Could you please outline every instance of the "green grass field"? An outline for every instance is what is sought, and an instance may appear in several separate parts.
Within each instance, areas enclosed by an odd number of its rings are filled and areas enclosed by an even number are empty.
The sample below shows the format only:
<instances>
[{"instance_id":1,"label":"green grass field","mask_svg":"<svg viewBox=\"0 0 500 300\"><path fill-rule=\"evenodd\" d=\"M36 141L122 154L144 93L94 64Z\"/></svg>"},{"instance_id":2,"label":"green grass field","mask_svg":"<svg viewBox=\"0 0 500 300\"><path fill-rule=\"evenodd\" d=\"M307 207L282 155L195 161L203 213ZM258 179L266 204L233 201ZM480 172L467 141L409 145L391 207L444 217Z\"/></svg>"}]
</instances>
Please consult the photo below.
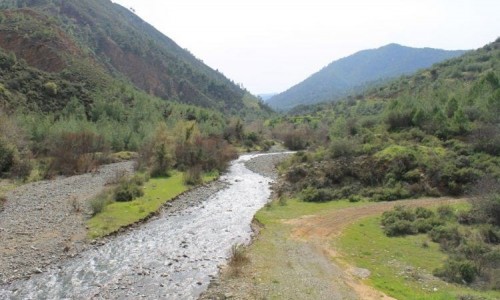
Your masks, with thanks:
<instances>
[{"instance_id":1,"label":"green grass field","mask_svg":"<svg viewBox=\"0 0 500 300\"><path fill-rule=\"evenodd\" d=\"M102 212L89 219L87 223L88 231L88 238L93 239L107 235L116 231L123 227L133 224L144 219L154 212L158 211L160 207L180 194L191 188L183 182L184 173L180 172L176 172L167 178L153 178L144 184L144 195L141 197L129 202L113 202L106 206ZM218 172L213 172L203 175L203 182L207 183L218 178Z\"/></svg>"},{"instance_id":2,"label":"green grass field","mask_svg":"<svg viewBox=\"0 0 500 300\"><path fill-rule=\"evenodd\" d=\"M424 234L402 237L387 237L380 228L380 217L369 217L348 226L338 241L334 241L334 246L344 254L344 258L349 264L370 270L372 275L365 281L369 284L391 296L400 299L460 299L457 297L469 295L478 298L463 298L466 299L500 299L500 292L480 292L466 287L448 283L432 276L433 270L442 264L447 256L439 250L439 245L433 242Z\"/></svg>"},{"instance_id":3,"label":"green grass field","mask_svg":"<svg viewBox=\"0 0 500 300\"><path fill-rule=\"evenodd\" d=\"M353 203L346 200L332 201L319 203L309 202L305 202L295 198L286 200L286 205L280 205L277 201L273 201L271 205L268 205L257 212L255 217L257 220L265 225L284 219L292 219L307 215L320 215L323 213L327 213L332 210L363 205L367 202L357 202Z\"/></svg>"}]
</instances>

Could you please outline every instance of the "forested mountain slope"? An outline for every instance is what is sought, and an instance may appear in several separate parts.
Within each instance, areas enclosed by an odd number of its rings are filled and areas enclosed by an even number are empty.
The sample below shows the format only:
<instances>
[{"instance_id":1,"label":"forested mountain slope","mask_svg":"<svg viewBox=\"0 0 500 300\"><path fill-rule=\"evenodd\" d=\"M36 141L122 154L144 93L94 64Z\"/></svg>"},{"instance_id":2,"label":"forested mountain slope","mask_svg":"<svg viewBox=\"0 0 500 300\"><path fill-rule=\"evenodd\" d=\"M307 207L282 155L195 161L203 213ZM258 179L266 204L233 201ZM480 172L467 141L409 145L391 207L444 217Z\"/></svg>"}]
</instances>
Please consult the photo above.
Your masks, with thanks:
<instances>
[{"instance_id":1,"label":"forested mountain slope","mask_svg":"<svg viewBox=\"0 0 500 300\"><path fill-rule=\"evenodd\" d=\"M28 65L43 71L59 74L61 79L84 84L88 90L109 85L112 80L118 79L129 82L148 93L162 98L216 109L234 113L248 106L259 108L258 101L244 90L218 72L212 69L164 35L126 9L108 0L101 1L95 0L80 1L74 0L7 0L0 3L0 47L6 52L26 61Z\"/></svg>"},{"instance_id":2,"label":"forested mountain slope","mask_svg":"<svg viewBox=\"0 0 500 300\"><path fill-rule=\"evenodd\" d=\"M305 105L338 100L377 81L383 81L406 74L410 74L420 69L430 67L432 64L461 55L466 51L447 51L438 49L405 47L397 44L390 44L377 49L365 50L333 62L305 80L286 91L271 98L267 101L270 106L279 110L289 110L298 105Z\"/></svg>"},{"instance_id":3,"label":"forested mountain slope","mask_svg":"<svg viewBox=\"0 0 500 300\"><path fill-rule=\"evenodd\" d=\"M281 136L290 147L297 149L311 148L313 152L300 154L285 173L291 191L301 194L307 201L323 201L342 198L388 200L429 195L462 195L471 189L476 182L486 177L500 178L500 39L482 48L422 70L411 76L407 76L370 90L358 97L312 107L302 113L272 120L269 124L276 134Z\"/></svg>"}]
</instances>

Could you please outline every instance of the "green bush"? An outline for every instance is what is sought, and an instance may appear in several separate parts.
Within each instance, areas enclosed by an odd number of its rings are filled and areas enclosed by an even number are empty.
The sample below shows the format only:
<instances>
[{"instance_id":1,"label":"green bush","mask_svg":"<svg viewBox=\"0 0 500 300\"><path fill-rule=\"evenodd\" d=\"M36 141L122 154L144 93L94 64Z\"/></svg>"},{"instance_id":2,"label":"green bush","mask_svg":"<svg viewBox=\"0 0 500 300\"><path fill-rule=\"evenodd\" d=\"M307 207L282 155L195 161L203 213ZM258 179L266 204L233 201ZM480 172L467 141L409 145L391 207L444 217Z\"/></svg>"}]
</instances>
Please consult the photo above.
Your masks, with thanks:
<instances>
[{"instance_id":1,"label":"green bush","mask_svg":"<svg viewBox=\"0 0 500 300\"><path fill-rule=\"evenodd\" d=\"M478 270L477 269L472 262L465 260L460 261L458 260L450 259L445 262L443 267L438 269L434 271L434 275L442 278L447 281L455 283L464 283L464 282L468 284L472 283L478 274Z\"/></svg>"},{"instance_id":2,"label":"green bush","mask_svg":"<svg viewBox=\"0 0 500 300\"><path fill-rule=\"evenodd\" d=\"M197 185L203 183L201 167L197 166L192 166L184 173L184 177L183 179L185 184L190 185Z\"/></svg>"},{"instance_id":3,"label":"green bush","mask_svg":"<svg viewBox=\"0 0 500 300\"><path fill-rule=\"evenodd\" d=\"M484 224L486 225L482 225L479 229L480 234L484 242L491 244L500 244L500 227L491 225L492 224Z\"/></svg>"},{"instance_id":4,"label":"green bush","mask_svg":"<svg viewBox=\"0 0 500 300\"><path fill-rule=\"evenodd\" d=\"M437 212L440 218L448 220L454 218L455 216L455 214L451 206L447 205L442 205L437 208Z\"/></svg>"},{"instance_id":5,"label":"green bush","mask_svg":"<svg viewBox=\"0 0 500 300\"><path fill-rule=\"evenodd\" d=\"M312 187L308 187L301 192L301 197L303 201L308 202L324 202L332 200L331 192L329 190L325 189L317 189Z\"/></svg>"},{"instance_id":6,"label":"green bush","mask_svg":"<svg viewBox=\"0 0 500 300\"><path fill-rule=\"evenodd\" d=\"M384 212L382 216L382 224L385 225L391 223L393 223L398 220L403 220L413 222L416 218L416 216L412 209L404 206L402 205L396 205L393 210Z\"/></svg>"},{"instance_id":7,"label":"green bush","mask_svg":"<svg viewBox=\"0 0 500 300\"><path fill-rule=\"evenodd\" d=\"M92 216L94 216L102 212L106 206L108 204L111 202L109 192L103 192L94 198L90 200L90 204Z\"/></svg>"},{"instance_id":8,"label":"green bush","mask_svg":"<svg viewBox=\"0 0 500 300\"><path fill-rule=\"evenodd\" d=\"M16 150L14 146L8 143L4 140L0 138L0 173L10 171L10 170L14 163L16 154Z\"/></svg>"},{"instance_id":9,"label":"green bush","mask_svg":"<svg viewBox=\"0 0 500 300\"><path fill-rule=\"evenodd\" d=\"M444 225L444 221L441 220L433 217L434 218L421 219L423 218L416 219L413 224L418 233L426 233L430 231L435 227Z\"/></svg>"},{"instance_id":10,"label":"green bush","mask_svg":"<svg viewBox=\"0 0 500 300\"><path fill-rule=\"evenodd\" d=\"M336 139L331 142L330 149L330 153L332 158L346 157L350 157L355 155L357 150L360 147L357 143L350 139Z\"/></svg>"},{"instance_id":11,"label":"green bush","mask_svg":"<svg viewBox=\"0 0 500 300\"><path fill-rule=\"evenodd\" d=\"M374 201L393 201L397 200L410 198L412 196L410 192L405 188L401 185L397 185L394 187L385 187L381 188L373 189L370 196L372 197Z\"/></svg>"},{"instance_id":12,"label":"green bush","mask_svg":"<svg viewBox=\"0 0 500 300\"><path fill-rule=\"evenodd\" d=\"M417 218L421 218L426 219L430 218L434 216L434 212L429 209L422 207L417 207L415 210L415 214Z\"/></svg>"},{"instance_id":13,"label":"green bush","mask_svg":"<svg viewBox=\"0 0 500 300\"><path fill-rule=\"evenodd\" d=\"M133 179L123 179L115 190L114 193L114 198L116 201L123 202L131 201L138 197L143 196L144 192L142 186L137 184Z\"/></svg>"},{"instance_id":14,"label":"green bush","mask_svg":"<svg viewBox=\"0 0 500 300\"><path fill-rule=\"evenodd\" d=\"M441 226L435 226L429 233L430 238L431 236L432 241L440 243L440 244L444 250L456 247L461 243L462 237L456 225L443 225Z\"/></svg>"},{"instance_id":15,"label":"green bush","mask_svg":"<svg viewBox=\"0 0 500 300\"><path fill-rule=\"evenodd\" d=\"M491 249L488 244L487 244L481 240L477 240L473 238L469 238L461 243L455 250L458 253L468 259L474 262L479 266L483 263L481 261L485 254L491 251Z\"/></svg>"},{"instance_id":16,"label":"green bush","mask_svg":"<svg viewBox=\"0 0 500 300\"><path fill-rule=\"evenodd\" d=\"M389 224L384 227L384 231L387 236L397 236L410 235L418 233L417 229L415 227L411 221L405 220L398 220L393 223Z\"/></svg>"}]
</instances>

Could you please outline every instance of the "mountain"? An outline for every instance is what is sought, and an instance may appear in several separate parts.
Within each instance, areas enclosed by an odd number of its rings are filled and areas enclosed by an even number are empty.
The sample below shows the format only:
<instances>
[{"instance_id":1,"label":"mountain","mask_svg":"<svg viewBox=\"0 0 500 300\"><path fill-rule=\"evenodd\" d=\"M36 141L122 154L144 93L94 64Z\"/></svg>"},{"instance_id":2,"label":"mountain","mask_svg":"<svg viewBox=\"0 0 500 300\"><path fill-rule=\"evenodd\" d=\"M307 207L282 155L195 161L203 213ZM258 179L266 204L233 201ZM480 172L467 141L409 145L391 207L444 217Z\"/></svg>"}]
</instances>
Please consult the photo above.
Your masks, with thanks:
<instances>
[{"instance_id":1,"label":"mountain","mask_svg":"<svg viewBox=\"0 0 500 300\"><path fill-rule=\"evenodd\" d=\"M257 95L264 101L267 101L268 100L274 96L278 95L276 94L278 93L263 93L265 94L261 94Z\"/></svg>"},{"instance_id":2,"label":"mountain","mask_svg":"<svg viewBox=\"0 0 500 300\"><path fill-rule=\"evenodd\" d=\"M272 107L279 110L289 110L296 106L338 100L356 90L362 89L371 84L406 74L410 74L420 69L429 67L434 64L464 54L463 50L450 51L428 48L415 48L407 47L396 44L390 44L377 49L365 50L333 62L305 80L286 91L271 98L266 102Z\"/></svg>"},{"instance_id":3,"label":"mountain","mask_svg":"<svg viewBox=\"0 0 500 300\"><path fill-rule=\"evenodd\" d=\"M16 0L4 0L0 5L0 46L5 52L14 54L16 58L24 60L29 66L44 72L55 74L62 80L81 83L88 89L93 90L104 89L113 82L119 81L131 84L149 94L169 100L211 108L225 112L236 113L249 106L253 109L259 103L257 99L218 72L208 66L127 9L108 0Z\"/></svg>"}]
</instances>

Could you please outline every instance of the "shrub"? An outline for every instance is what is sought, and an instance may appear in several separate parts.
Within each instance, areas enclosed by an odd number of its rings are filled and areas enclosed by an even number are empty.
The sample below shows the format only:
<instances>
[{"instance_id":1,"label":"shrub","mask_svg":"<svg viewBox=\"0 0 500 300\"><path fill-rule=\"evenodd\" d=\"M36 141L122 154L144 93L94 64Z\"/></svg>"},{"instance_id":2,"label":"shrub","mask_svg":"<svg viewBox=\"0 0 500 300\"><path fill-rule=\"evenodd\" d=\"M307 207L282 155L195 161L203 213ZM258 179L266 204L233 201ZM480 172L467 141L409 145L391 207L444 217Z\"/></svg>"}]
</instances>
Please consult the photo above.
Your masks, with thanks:
<instances>
[{"instance_id":1,"label":"shrub","mask_svg":"<svg viewBox=\"0 0 500 300\"><path fill-rule=\"evenodd\" d=\"M392 211L388 211L383 213L382 218L382 224L385 225L389 223L388 219L395 220L401 220L410 221L410 222L414 221L416 217L414 212L409 208L406 207L402 205L396 205Z\"/></svg>"},{"instance_id":2,"label":"shrub","mask_svg":"<svg viewBox=\"0 0 500 300\"><path fill-rule=\"evenodd\" d=\"M48 82L44 84L44 87L46 91L49 95L53 96L57 95L58 91L58 87L56 83L52 82Z\"/></svg>"},{"instance_id":3,"label":"shrub","mask_svg":"<svg viewBox=\"0 0 500 300\"><path fill-rule=\"evenodd\" d=\"M400 185L391 188L390 187L380 188L374 189L371 195L374 201L393 201L397 200L410 198L412 196L410 192L406 189Z\"/></svg>"},{"instance_id":4,"label":"shrub","mask_svg":"<svg viewBox=\"0 0 500 300\"><path fill-rule=\"evenodd\" d=\"M412 126L412 122L413 116L411 109L406 111L391 111L388 115L386 119L386 122L389 127L389 130L396 130L405 128L410 127Z\"/></svg>"},{"instance_id":5,"label":"shrub","mask_svg":"<svg viewBox=\"0 0 500 300\"><path fill-rule=\"evenodd\" d=\"M435 227L444 225L444 221L440 220L441 219L433 218L424 219L418 218L420 219L415 220L413 224L418 233L426 233L430 231Z\"/></svg>"},{"instance_id":6,"label":"shrub","mask_svg":"<svg viewBox=\"0 0 500 300\"><path fill-rule=\"evenodd\" d=\"M0 196L0 212L3 211L4 207L5 204L7 200L5 196L1 195Z\"/></svg>"},{"instance_id":7,"label":"shrub","mask_svg":"<svg viewBox=\"0 0 500 300\"><path fill-rule=\"evenodd\" d=\"M472 283L476 277L478 273L476 268L472 262L466 260L460 261L452 259L448 259L443 267L434 271L434 275L442 278L447 281L455 283Z\"/></svg>"},{"instance_id":8,"label":"shrub","mask_svg":"<svg viewBox=\"0 0 500 300\"><path fill-rule=\"evenodd\" d=\"M486 225L482 225L479 229L480 234L484 242L491 244L500 244L500 228L496 226L494 226L490 224L484 224Z\"/></svg>"},{"instance_id":9,"label":"shrub","mask_svg":"<svg viewBox=\"0 0 500 300\"><path fill-rule=\"evenodd\" d=\"M332 200L331 192L329 190L325 189L317 189L313 187L308 187L301 192L302 200L306 202L324 202Z\"/></svg>"},{"instance_id":10,"label":"shrub","mask_svg":"<svg viewBox=\"0 0 500 300\"><path fill-rule=\"evenodd\" d=\"M133 179L123 179L115 190L114 193L114 198L116 201L123 202L131 201L138 197L139 197L145 194L144 193L142 186L138 185Z\"/></svg>"},{"instance_id":11,"label":"shrub","mask_svg":"<svg viewBox=\"0 0 500 300\"><path fill-rule=\"evenodd\" d=\"M384 227L384 231L387 236L398 236L415 234L418 232L412 222L407 220L398 220L393 223L389 224Z\"/></svg>"},{"instance_id":12,"label":"shrub","mask_svg":"<svg viewBox=\"0 0 500 300\"><path fill-rule=\"evenodd\" d=\"M472 144L475 151L479 151L487 153L496 156L500 155L500 130L497 125L481 125L472 131L469 136L469 140Z\"/></svg>"},{"instance_id":13,"label":"shrub","mask_svg":"<svg viewBox=\"0 0 500 300\"><path fill-rule=\"evenodd\" d=\"M108 203L110 203L110 197L109 192L103 192L94 198L90 200L91 213L93 217L94 216L102 212Z\"/></svg>"},{"instance_id":14,"label":"shrub","mask_svg":"<svg viewBox=\"0 0 500 300\"><path fill-rule=\"evenodd\" d=\"M462 237L459 231L457 226L451 225L447 226L444 225L440 226L435 226L429 233L430 238L431 236L432 241L440 243L443 249L448 249L456 247L461 243Z\"/></svg>"},{"instance_id":15,"label":"shrub","mask_svg":"<svg viewBox=\"0 0 500 300\"><path fill-rule=\"evenodd\" d=\"M230 272L232 276L239 276L241 272L241 268L246 264L249 262L249 258L246 253L245 250L245 246L241 244L236 244L231 247L230 259L229 262Z\"/></svg>"},{"instance_id":16,"label":"shrub","mask_svg":"<svg viewBox=\"0 0 500 300\"><path fill-rule=\"evenodd\" d=\"M349 202L360 202L362 199L362 197L358 195L350 195L348 198Z\"/></svg>"},{"instance_id":17,"label":"shrub","mask_svg":"<svg viewBox=\"0 0 500 300\"><path fill-rule=\"evenodd\" d=\"M51 142L49 154L53 159L49 168L47 175L50 177L56 174L69 175L79 174L89 172L96 168L103 156L103 153L107 153L109 148L105 142L103 137L89 131L84 131L80 132L65 132L59 135L55 136Z\"/></svg>"},{"instance_id":18,"label":"shrub","mask_svg":"<svg viewBox=\"0 0 500 300\"><path fill-rule=\"evenodd\" d=\"M434 216L434 213L430 210L426 208L422 207L417 207L415 210L415 214L417 218L420 218L427 219Z\"/></svg>"},{"instance_id":19,"label":"shrub","mask_svg":"<svg viewBox=\"0 0 500 300\"><path fill-rule=\"evenodd\" d=\"M309 143L310 135L311 133L306 130L307 129L301 128L299 129L291 129L283 134L282 137L284 145L289 149L294 151L299 150L303 150L309 146L310 142Z\"/></svg>"},{"instance_id":20,"label":"shrub","mask_svg":"<svg viewBox=\"0 0 500 300\"><path fill-rule=\"evenodd\" d=\"M15 160L16 150L14 146L8 143L0 137L0 173L9 171L13 165Z\"/></svg>"},{"instance_id":21,"label":"shrub","mask_svg":"<svg viewBox=\"0 0 500 300\"><path fill-rule=\"evenodd\" d=\"M169 176L169 172L173 164L173 159L167 149L166 145L163 143L157 145L154 150L154 165L151 174L154 177Z\"/></svg>"},{"instance_id":22,"label":"shrub","mask_svg":"<svg viewBox=\"0 0 500 300\"><path fill-rule=\"evenodd\" d=\"M455 215L453 209L448 205L442 205L437 208L437 212L440 218L444 219L448 219L448 220L454 217L455 217Z\"/></svg>"},{"instance_id":23,"label":"shrub","mask_svg":"<svg viewBox=\"0 0 500 300\"><path fill-rule=\"evenodd\" d=\"M20 159L16 161L15 162L11 169L11 175L14 177L19 178L24 180L28 178L30 176L33 169L33 165L29 159L25 158L26 159Z\"/></svg>"},{"instance_id":24,"label":"shrub","mask_svg":"<svg viewBox=\"0 0 500 300\"><path fill-rule=\"evenodd\" d=\"M489 223L500 227L500 184L498 180L491 178L485 178L478 182L475 187L474 196L469 199L472 205L472 213L477 221L484 223Z\"/></svg>"},{"instance_id":25,"label":"shrub","mask_svg":"<svg viewBox=\"0 0 500 300\"><path fill-rule=\"evenodd\" d=\"M298 166L294 166L288 169L288 170L285 176L286 176L286 180L291 183L296 183L305 178L308 174L307 170L306 170L305 166L300 165Z\"/></svg>"},{"instance_id":26,"label":"shrub","mask_svg":"<svg viewBox=\"0 0 500 300\"><path fill-rule=\"evenodd\" d=\"M185 184L192 185L197 185L203 183L202 176L202 172L201 167L197 166L192 166L184 173L184 177L183 179Z\"/></svg>"},{"instance_id":27,"label":"shrub","mask_svg":"<svg viewBox=\"0 0 500 300\"><path fill-rule=\"evenodd\" d=\"M460 246L455 250L466 258L474 262L479 266L483 265L482 264L482 260L485 254L491 250L489 246L481 240L472 239L468 239L461 243Z\"/></svg>"},{"instance_id":28,"label":"shrub","mask_svg":"<svg viewBox=\"0 0 500 300\"><path fill-rule=\"evenodd\" d=\"M178 144L175 149L175 159L177 163L177 167L181 170L196 166L200 166L202 171L210 171L215 170L222 171L226 169L231 160L237 157L237 153L233 146L221 138L214 136L206 137L198 136L192 141Z\"/></svg>"},{"instance_id":29,"label":"shrub","mask_svg":"<svg viewBox=\"0 0 500 300\"><path fill-rule=\"evenodd\" d=\"M359 146L354 141L347 139L336 139L331 142L330 149L331 158L348 157L354 156Z\"/></svg>"}]
</instances>

